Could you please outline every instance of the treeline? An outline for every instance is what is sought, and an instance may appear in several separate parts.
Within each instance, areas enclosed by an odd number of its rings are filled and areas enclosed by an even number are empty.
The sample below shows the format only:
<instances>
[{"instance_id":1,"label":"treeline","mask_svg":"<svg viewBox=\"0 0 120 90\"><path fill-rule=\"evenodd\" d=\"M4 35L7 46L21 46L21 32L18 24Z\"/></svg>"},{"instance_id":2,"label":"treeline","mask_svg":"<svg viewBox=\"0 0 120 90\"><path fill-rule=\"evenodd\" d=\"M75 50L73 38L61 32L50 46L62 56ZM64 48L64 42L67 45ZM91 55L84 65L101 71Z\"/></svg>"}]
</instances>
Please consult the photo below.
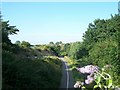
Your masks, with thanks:
<instances>
[{"instance_id":1,"label":"treeline","mask_svg":"<svg viewBox=\"0 0 120 90\"><path fill-rule=\"evenodd\" d=\"M34 48L39 51L42 55L47 56L55 56L62 57L66 56L69 50L69 48L70 44L68 43L64 43L61 41L55 43L53 42L49 42L49 44L44 44L40 45L42 44L34 45Z\"/></svg>"},{"instance_id":2,"label":"treeline","mask_svg":"<svg viewBox=\"0 0 120 90\"><path fill-rule=\"evenodd\" d=\"M65 45L64 50L68 56L72 59L77 60L78 63L80 63L76 65L80 67L91 64L99 66L101 68L105 66L106 65L110 65L111 67L107 72L111 75L113 79L113 83L116 85L120 85L120 46L120 38L119 40L120 32L120 16L118 15L114 15L113 17L112 15L110 19L97 19L95 20L91 23L89 25L86 32L84 33L83 37L83 41L81 42L77 42L69 44L67 44L67 51Z\"/></svg>"},{"instance_id":3,"label":"treeline","mask_svg":"<svg viewBox=\"0 0 120 90\"><path fill-rule=\"evenodd\" d=\"M25 41L21 42L17 41L15 44L11 43L10 38L9 40L9 35L13 35L20 31L15 27L17 26L13 26L9 25L9 21L5 21L1 20L2 26L2 63L2 90L39 90L42 88L54 88L58 89L59 87L61 76L61 62L58 58L54 56L55 57L45 57L40 54L39 51L38 51L34 48L33 47L30 43ZM39 56L40 57L35 58L35 56Z\"/></svg>"}]
</instances>

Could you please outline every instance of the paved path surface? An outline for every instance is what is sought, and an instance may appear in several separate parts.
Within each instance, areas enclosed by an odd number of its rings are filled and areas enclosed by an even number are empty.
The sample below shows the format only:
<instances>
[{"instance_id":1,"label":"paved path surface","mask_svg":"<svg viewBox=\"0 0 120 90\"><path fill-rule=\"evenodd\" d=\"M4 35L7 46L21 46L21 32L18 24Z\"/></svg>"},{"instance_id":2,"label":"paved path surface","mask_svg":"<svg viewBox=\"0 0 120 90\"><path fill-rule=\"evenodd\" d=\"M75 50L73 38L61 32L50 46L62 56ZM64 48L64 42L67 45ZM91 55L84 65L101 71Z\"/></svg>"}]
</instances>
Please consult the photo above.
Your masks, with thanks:
<instances>
[{"instance_id":1,"label":"paved path surface","mask_svg":"<svg viewBox=\"0 0 120 90\"><path fill-rule=\"evenodd\" d=\"M69 68L67 64L64 59L65 58L60 58L62 61L62 76L61 80L60 89L61 90L63 90L64 87L64 90L70 90L74 90L74 84L75 84L74 80L72 76L72 72L66 69L68 69ZM62 88L62 89L61 89L61 88Z\"/></svg>"}]
</instances>

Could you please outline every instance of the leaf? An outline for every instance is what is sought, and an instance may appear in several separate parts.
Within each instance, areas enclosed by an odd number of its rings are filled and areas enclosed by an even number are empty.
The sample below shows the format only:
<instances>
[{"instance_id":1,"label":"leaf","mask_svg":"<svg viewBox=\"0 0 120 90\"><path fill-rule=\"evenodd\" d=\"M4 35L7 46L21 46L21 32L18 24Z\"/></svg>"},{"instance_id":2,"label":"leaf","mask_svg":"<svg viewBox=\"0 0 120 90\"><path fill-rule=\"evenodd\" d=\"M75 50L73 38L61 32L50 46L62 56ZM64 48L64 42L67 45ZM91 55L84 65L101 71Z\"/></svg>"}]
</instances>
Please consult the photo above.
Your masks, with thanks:
<instances>
[{"instance_id":1,"label":"leaf","mask_svg":"<svg viewBox=\"0 0 120 90\"><path fill-rule=\"evenodd\" d=\"M101 76L97 75L96 76L95 82L98 84L99 84L101 80Z\"/></svg>"},{"instance_id":2,"label":"leaf","mask_svg":"<svg viewBox=\"0 0 120 90\"><path fill-rule=\"evenodd\" d=\"M100 86L96 85L95 84L94 89Z\"/></svg>"},{"instance_id":3,"label":"leaf","mask_svg":"<svg viewBox=\"0 0 120 90\"><path fill-rule=\"evenodd\" d=\"M109 79L108 82L108 87L109 89L112 85L112 79Z\"/></svg>"},{"instance_id":4,"label":"leaf","mask_svg":"<svg viewBox=\"0 0 120 90\"><path fill-rule=\"evenodd\" d=\"M100 83L101 79L101 77L99 75L97 78L97 81L98 79L97 84Z\"/></svg>"},{"instance_id":5,"label":"leaf","mask_svg":"<svg viewBox=\"0 0 120 90\"><path fill-rule=\"evenodd\" d=\"M104 88L107 88L107 86L104 86Z\"/></svg>"},{"instance_id":6,"label":"leaf","mask_svg":"<svg viewBox=\"0 0 120 90\"><path fill-rule=\"evenodd\" d=\"M83 89L85 89L85 86L82 86Z\"/></svg>"},{"instance_id":7,"label":"leaf","mask_svg":"<svg viewBox=\"0 0 120 90\"><path fill-rule=\"evenodd\" d=\"M102 85L101 84L97 85L101 88L102 88Z\"/></svg>"}]
</instances>

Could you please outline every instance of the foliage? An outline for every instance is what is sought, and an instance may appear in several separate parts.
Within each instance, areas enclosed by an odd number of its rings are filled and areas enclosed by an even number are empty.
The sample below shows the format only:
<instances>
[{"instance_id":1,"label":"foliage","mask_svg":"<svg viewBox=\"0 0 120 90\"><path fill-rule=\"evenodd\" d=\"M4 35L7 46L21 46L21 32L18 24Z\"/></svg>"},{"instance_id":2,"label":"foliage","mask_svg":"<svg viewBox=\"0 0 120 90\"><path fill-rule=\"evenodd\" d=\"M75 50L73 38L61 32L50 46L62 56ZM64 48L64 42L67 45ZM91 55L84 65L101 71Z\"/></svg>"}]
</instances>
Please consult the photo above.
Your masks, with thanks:
<instances>
[{"instance_id":1,"label":"foliage","mask_svg":"<svg viewBox=\"0 0 120 90\"><path fill-rule=\"evenodd\" d=\"M84 56L88 55L88 51L87 50L83 45L83 43L79 42L74 42L76 43L73 43L70 45L70 49L68 55L70 58L75 59L79 59L83 57Z\"/></svg>"},{"instance_id":2,"label":"foliage","mask_svg":"<svg viewBox=\"0 0 120 90\"><path fill-rule=\"evenodd\" d=\"M16 27L17 26L11 26L7 23L9 23L9 21L2 21L4 20L1 21L2 25L2 30L1 28L2 34L2 43L4 43L4 42L8 44L11 44L10 39L9 41L8 35L12 35L17 34L18 30L19 31Z\"/></svg>"},{"instance_id":3,"label":"foliage","mask_svg":"<svg viewBox=\"0 0 120 90\"><path fill-rule=\"evenodd\" d=\"M31 46L29 42L23 41L22 41L20 45L21 46L25 48L30 48L30 46Z\"/></svg>"},{"instance_id":4,"label":"foliage","mask_svg":"<svg viewBox=\"0 0 120 90\"><path fill-rule=\"evenodd\" d=\"M62 41L58 41L60 42L57 42L54 44L58 45L62 44Z\"/></svg>"},{"instance_id":5,"label":"foliage","mask_svg":"<svg viewBox=\"0 0 120 90\"><path fill-rule=\"evenodd\" d=\"M60 48L59 44L58 46L49 44L50 45L36 45L35 48L36 49L41 52L43 53L41 54L43 54L46 56L51 55L55 56L59 56ZM45 53L46 54L44 54L44 53ZM47 53L48 53L48 54L47 55Z\"/></svg>"},{"instance_id":6,"label":"foliage","mask_svg":"<svg viewBox=\"0 0 120 90\"><path fill-rule=\"evenodd\" d=\"M63 57L68 55L70 48L70 44L68 43L63 44L62 42L62 45L60 47L59 56L62 56Z\"/></svg>"},{"instance_id":7,"label":"foliage","mask_svg":"<svg viewBox=\"0 0 120 90\"><path fill-rule=\"evenodd\" d=\"M85 66L81 68L77 68L78 71L82 73L90 73L90 75L87 75L87 79L83 82L79 81L78 80L74 86L75 88L79 88L90 89L91 88L97 90L99 89L104 90L104 89L111 90L112 87L112 89L117 88L113 85L112 81L113 82L112 78L106 71L106 69L110 68L110 65L106 65L104 68L100 69L96 68L96 66L88 65L86 66ZM92 85L92 87L89 86Z\"/></svg>"},{"instance_id":8,"label":"foliage","mask_svg":"<svg viewBox=\"0 0 120 90\"><path fill-rule=\"evenodd\" d=\"M54 42L49 42L49 46L50 44L51 46L54 45Z\"/></svg>"},{"instance_id":9,"label":"foliage","mask_svg":"<svg viewBox=\"0 0 120 90\"><path fill-rule=\"evenodd\" d=\"M114 80L114 83L119 84L120 80L117 81L116 79L116 75L119 79L120 73L119 75L120 71L118 68L120 68L120 62L119 55L118 51L119 51L118 47L119 43L119 39L118 37L120 29L120 16L116 15L115 16L111 16L111 19L105 20L101 20L99 19L94 21L94 24L89 24L89 28L88 29L85 33L84 36L84 40L83 42L88 50L89 50L89 55L85 58L88 59L87 63L91 63L95 65L98 65L99 67L103 67L104 65L109 64L113 66L113 69L110 71L109 71ZM84 59L83 60L84 62Z\"/></svg>"},{"instance_id":10,"label":"foliage","mask_svg":"<svg viewBox=\"0 0 120 90\"><path fill-rule=\"evenodd\" d=\"M3 24L2 31L2 50L3 48L2 53L2 89L5 90L25 90L23 89L32 90L37 90L43 88L58 88L60 83L61 75L61 61L57 58L53 57L41 58L34 58L32 54L33 52L36 54L38 54L37 49L36 51L29 47L31 46L29 42L23 41L22 43L19 41L18 41L14 44L12 44L8 37L8 35L15 34L18 30L14 27L16 26L11 26L8 24L8 20L7 22L2 21L2 26Z\"/></svg>"},{"instance_id":11,"label":"foliage","mask_svg":"<svg viewBox=\"0 0 120 90\"><path fill-rule=\"evenodd\" d=\"M81 67L85 65L91 64L99 66L101 68L106 65L112 65L112 67L111 69L107 71L111 76L113 80L112 84L120 86L120 67L120 37L119 39L120 31L120 16L118 15L116 15L112 16L112 14L110 19L97 19L92 22L94 23L90 23L88 27L86 32L84 33L83 38L83 42L79 42L71 43L70 46L70 50L68 54L68 55L72 61L73 60L77 61L77 63L80 63L75 66ZM77 78L74 76L77 80L79 76L73 68L73 73L75 73L74 75L78 76L77 77ZM72 62L71 60L70 62Z\"/></svg>"},{"instance_id":12,"label":"foliage","mask_svg":"<svg viewBox=\"0 0 120 90\"><path fill-rule=\"evenodd\" d=\"M19 58L15 58L13 53L12 53L8 51L3 51L3 73L2 71L3 75L3 90L9 89L16 90L16 89L19 90L24 89L22 88L29 90L27 89L34 90L32 89L37 90L41 88L58 88L59 86L61 75L61 63L59 59L50 57L48 58L32 60L25 58L23 59Z\"/></svg>"},{"instance_id":13,"label":"foliage","mask_svg":"<svg viewBox=\"0 0 120 90\"><path fill-rule=\"evenodd\" d=\"M68 63L72 69L75 76L76 80L82 80L82 78L79 79L80 75L76 72L75 67L81 67L89 64L96 65L101 68L106 65L111 65L112 67L108 70L107 71L108 74L103 75L104 71L100 71L101 74L95 74L99 76L98 77L95 82L96 84L98 85L94 87L101 87L98 84L101 84L100 80L107 82L111 82L111 78L110 80L99 79L103 77L101 76L107 75L111 77L112 79L112 84L120 86L120 58L120 37L119 39L120 31L120 15L116 15L112 16L112 14L110 19L97 19L92 22L94 23L90 23L86 31L83 36L83 41L81 42L67 43L65 44L60 41L55 43L51 42L47 45L36 45L34 52L35 56L36 54L35 50L39 51L39 53L43 53L40 55L49 56L47 55L61 56L65 56L65 58ZM24 58L20 57L19 59L17 58L19 54L18 50L19 51L26 55L31 55L30 53L34 50L30 49L30 43L25 41L21 42L17 41L14 46L9 39L8 35L12 35L19 31L15 26L11 26L7 23L10 21L2 21L2 41L3 55L4 61L3 59L4 68L2 69L5 69L3 73L7 76L3 78L4 83L5 87L11 87L15 86L11 83L19 82L19 79L21 82L19 83L27 83L33 80L35 82L29 84L25 84L24 87L28 86L31 87L33 86L35 88L37 84L39 84L44 87L48 87L47 86L51 87L50 85L55 83L51 83L51 84L46 81L47 79L50 83L51 81L52 80L58 83L58 79L52 77L52 74L54 74L56 78L56 74L60 75L60 63L57 58L53 57L46 57L42 59L37 60L33 61L30 57L29 59L25 57ZM42 76L38 73L39 76L33 73L35 70L34 68L33 70L33 66L37 68L35 69L41 68ZM25 82L24 81L19 74L23 72L23 77L25 77ZM43 80L43 82L39 81L37 83L37 79ZM32 79L30 75L32 75L32 72L34 77L33 79ZM11 72L12 73L10 76L6 75ZM16 87L21 87L17 84L15 84ZM13 77L17 79L12 81ZM12 79L8 80L9 77ZM80 81L76 84L81 83ZM43 70L42 66L43 67L45 68ZM18 71L20 72L18 74L17 70ZM75 75L76 76L78 77L76 79ZM8 82L6 81L10 81L10 83ZM66 57L69 56L70 58ZM18 77L21 79L16 78ZM37 64L34 63L37 62Z\"/></svg>"},{"instance_id":14,"label":"foliage","mask_svg":"<svg viewBox=\"0 0 120 90\"><path fill-rule=\"evenodd\" d=\"M88 63L98 64L102 66L101 67L106 64L108 64L112 62L119 64L117 63L120 61L118 57L119 57L119 50L120 52L118 45L119 47L119 40L120 42L118 35L119 37L120 31L119 33L120 27L120 16L116 15L115 16L111 16L111 19L104 20L103 18L102 20L98 19L94 20L94 22L89 24L88 28L84 35L83 36L83 42L78 42L72 43L70 44L70 48L69 55L67 55L73 59L81 60L86 62ZM87 61L88 59L88 62Z\"/></svg>"},{"instance_id":15,"label":"foliage","mask_svg":"<svg viewBox=\"0 0 120 90\"><path fill-rule=\"evenodd\" d=\"M21 45L21 42L20 41L16 41L15 44L19 46Z\"/></svg>"}]
</instances>

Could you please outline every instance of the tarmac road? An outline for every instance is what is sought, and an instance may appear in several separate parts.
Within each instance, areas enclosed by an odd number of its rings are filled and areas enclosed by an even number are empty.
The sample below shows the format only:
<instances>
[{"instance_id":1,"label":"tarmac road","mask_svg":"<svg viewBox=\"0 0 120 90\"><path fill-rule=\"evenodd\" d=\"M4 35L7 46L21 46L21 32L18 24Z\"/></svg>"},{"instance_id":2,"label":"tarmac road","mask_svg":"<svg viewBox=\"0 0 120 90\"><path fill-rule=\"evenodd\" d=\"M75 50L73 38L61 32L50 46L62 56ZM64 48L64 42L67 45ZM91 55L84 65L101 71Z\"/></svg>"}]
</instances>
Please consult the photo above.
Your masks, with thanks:
<instances>
[{"instance_id":1,"label":"tarmac road","mask_svg":"<svg viewBox=\"0 0 120 90\"><path fill-rule=\"evenodd\" d=\"M74 90L74 86L75 82L72 76L72 73L69 69L68 71L69 67L67 64L67 62L65 62L64 58L60 58L62 61L62 75L60 87L60 90L63 90L64 87L64 90Z\"/></svg>"}]
</instances>

